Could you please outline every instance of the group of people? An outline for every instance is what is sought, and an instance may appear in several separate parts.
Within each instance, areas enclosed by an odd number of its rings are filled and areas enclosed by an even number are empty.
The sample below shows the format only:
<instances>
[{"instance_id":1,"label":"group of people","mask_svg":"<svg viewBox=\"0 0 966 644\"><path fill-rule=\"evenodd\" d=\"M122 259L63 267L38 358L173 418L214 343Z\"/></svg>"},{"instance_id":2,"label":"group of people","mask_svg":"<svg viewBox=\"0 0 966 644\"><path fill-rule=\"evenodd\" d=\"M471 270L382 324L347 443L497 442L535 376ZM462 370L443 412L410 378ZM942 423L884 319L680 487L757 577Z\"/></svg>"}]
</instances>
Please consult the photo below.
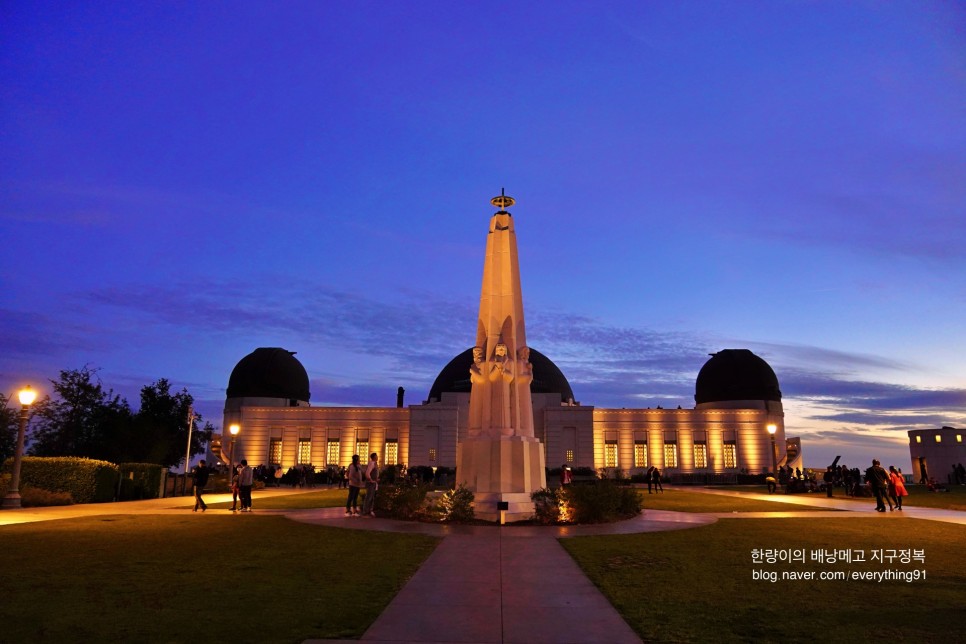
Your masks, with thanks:
<instances>
[{"instance_id":1,"label":"group of people","mask_svg":"<svg viewBox=\"0 0 966 644\"><path fill-rule=\"evenodd\" d=\"M238 511L238 501L242 502L240 512L252 512L252 490L254 482L254 472L244 458L233 472L230 485L233 499L232 512ZM193 512L197 512L200 508L203 513L207 510L207 505L203 499L203 493L209 479L210 471L204 458L192 469L192 480L195 502Z\"/></svg>"},{"instance_id":2,"label":"group of people","mask_svg":"<svg viewBox=\"0 0 966 644\"><path fill-rule=\"evenodd\" d=\"M356 454L352 456L352 461L347 470L346 475L348 490L345 513L346 517L358 516L375 517L375 499L378 488L379 472L377 453L373 452L369 457L369 462L364 469L360 463L360 456ZM361 512L358 507L358 494L364 485L366 491Z\"/></svg>"},{"instance_id":3,"label":"group of people","mask_svg":"<svg viewBox=\"0 0 966 644\"><path fill-rule=\"evenodd\" d=\"M902 498L908 495L901 472L891 465L888 471L882 468L879 459L873 459L872 465L865 471L866 481L870 486L876 501L876 511L886 513L886 503L888 503L889 511L902 510Z\"/></svg>"}]
</instances>

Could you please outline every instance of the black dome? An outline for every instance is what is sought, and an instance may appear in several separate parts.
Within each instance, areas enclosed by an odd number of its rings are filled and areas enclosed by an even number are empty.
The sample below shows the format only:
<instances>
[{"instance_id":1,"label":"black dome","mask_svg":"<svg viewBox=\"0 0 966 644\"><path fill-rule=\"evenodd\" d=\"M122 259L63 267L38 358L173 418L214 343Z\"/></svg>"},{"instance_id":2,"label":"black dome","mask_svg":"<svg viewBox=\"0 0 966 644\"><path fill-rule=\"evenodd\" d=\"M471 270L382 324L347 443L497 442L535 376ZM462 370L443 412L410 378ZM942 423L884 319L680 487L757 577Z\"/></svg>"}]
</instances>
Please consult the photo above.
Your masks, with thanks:
<instances>
[{"instance_id":1,"label":"black dome","mask_svg":"<svg viewBox=\"0 0 966 644\"><path fill-rule=\"evenodd\" d=\"M309 402L310 395L308 375L301 363L294 357L294 353L281 348L259 348L242 359L234 368L229 379L227 398L255 397L276 398Z\"/></svg>"},{"instance_id":2,"label":"black dome","mask_svg":"<svg viewBox=\"0 0 966 644\"><path fill-rule=\"evenodd\" d=\"M754 400L781 401L781 394L777 377L768 363L747 349L726 349L712 355L697 375L695 399L697 404L714 402L744 400Z\"/></svg>"},{"instance_id":3,"label":"black dome","mask_svg":"<svg viewBox=\"0 0 966 644\"><path fill-rule=\"evenodd\" d=\"M531 384L531 393L555 393L560 395L562 403L573 399L573 393L568 381L558 367L548 357L530 347L530 361L533 366L533 380ZM473 352L471 347L451 360L438 375L429 393L429 400L439 400L442 392L471 392L471 386L469 370L473 363Z\"/></svg>"}]
</instances>

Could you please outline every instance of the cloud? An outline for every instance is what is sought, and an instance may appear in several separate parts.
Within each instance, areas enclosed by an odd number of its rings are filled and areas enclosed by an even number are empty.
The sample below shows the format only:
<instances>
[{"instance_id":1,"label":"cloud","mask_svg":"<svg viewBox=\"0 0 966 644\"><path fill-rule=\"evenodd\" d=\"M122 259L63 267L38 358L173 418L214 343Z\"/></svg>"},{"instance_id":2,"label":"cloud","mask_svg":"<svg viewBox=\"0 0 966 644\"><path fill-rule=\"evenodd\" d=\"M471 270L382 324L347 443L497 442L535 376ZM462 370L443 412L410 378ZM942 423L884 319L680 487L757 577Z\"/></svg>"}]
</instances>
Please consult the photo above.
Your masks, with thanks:
<instances>
[{"instance_id":1,"label":"cloud","mask_svg":"<svg viewBox=\"0 0 966 644\"><path fill-rule=\"evenodd\" d=\"M314 348L300 353L337 364L327 377L311 381L314 404L392 406L398 385L407 388L407 404L420 402L442 367L471 344L476 315L475 301L449 299L417 290L397 292L390 301L329 288L266 277L258 281L239 283L215 281L169 286L103 288L86 296L85 304L137 313L133 317L209 335L276 337ZM875 355L857 354L798 344L734 342L705 334L655 331L609 325L591 317L563 312L541 311L528 318L528 342L555 361L567 377L579 401L601 407L693 407L695 378L710 354L726 346L746 346L765 358L777 370L787 408L795 407L798 421L828 441L833 434L815 432L814 428L835 425L836 430L855 437L855 427L882 431L960 422L961 417L947 415L949 410L966 408L966 390L921 388L857 378L857 374L887 370L906 373L915 366ZM354 354L379 364L365 373L347 373L344 379L332 376ZM305 362L310 373L318 373L319 365Z\"/></svg>"}]
</instances>

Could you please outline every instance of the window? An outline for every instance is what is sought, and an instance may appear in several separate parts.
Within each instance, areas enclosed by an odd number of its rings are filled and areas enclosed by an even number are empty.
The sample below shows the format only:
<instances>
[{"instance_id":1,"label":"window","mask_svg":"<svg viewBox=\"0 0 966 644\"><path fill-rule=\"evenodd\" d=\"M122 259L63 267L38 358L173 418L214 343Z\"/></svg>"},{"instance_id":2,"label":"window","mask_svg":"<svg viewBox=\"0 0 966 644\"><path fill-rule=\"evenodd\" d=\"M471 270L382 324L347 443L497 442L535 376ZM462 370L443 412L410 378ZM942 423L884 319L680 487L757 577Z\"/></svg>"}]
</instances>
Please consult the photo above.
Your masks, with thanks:
<instances>
[{"instance_id":1,"label":"window","mask_svg":"<svg viewBox=\"0 0 966 644\"><path fill-rule=\"evenodd\" d=\"M282 459L282 440L279 438L273 438L270 440L269 453L269 462L272 464L280 464Z\"/></svg>"},{"instance_id":2,"label":"window","mask_svg":"<svg viewBox=\"0 0 966 644\"><path fill-rule=\"evenodd\" d=\"M429 462L436 462L437 456L437 449L435 448L430 448L428 451L428 456Z\"/></svg>"},{"instance_id":3,"label":"window","mask_svg":"<svg viewBox=\"0 0 966 644\"><path fill-rule=\"evenodd\" d=\"M935 434L935 439L936 443L940 443L941 441L941 435L937 434L936 436Z\"/></svg>"},{"instance_id":4,"label":"window","mask_svg":"<svg viewBox=\"0 0 966 644\"><path fill-rule=\"evenodd\" d=\"M915 438L917 443L921 443L921 436L918 436L918 434Z\"/></svg>"},{"instance_id":5,"label":"window","mask_svg":"<svg viewBox=\"0 0 966 644\"><path fill-rule=\"evenodd\" d=\"M574 461L574 450L572 449L567 449L565 453L565 458L566 462L571 463L575 462Z\"/></svg>"},{"instance_id":6,"label":"window","mask_svg":"<svg viewBox=\"0 0 966 644\"><path fill-rule=\"evenodd\" d=\"M701 469L707 468L707 448L706 443L696 443L693 445L694 461L694 468Z\"/></svg>"},{"instance_id":7,"label":"window","mask_svg":"<svg viewBox=\"0 0 966 644\"><path fill-rule=\"evenodd\" d=\"M647 444L643 442L635 442L634 449L634 467L643 468L648 466L647 459Z\"/></svg>"},{"instance_id":8,"label":"window","mask_svg":"<svg viewBox=\"0 0 966 644\"><path fill-rule=\"evenodd\" d=\"M356 451L355 453L360 455L360 462L368 463L369 455L369 444L368 440L363 441L361 440L357 440L356 445Z\"/></svg>"},{"instance_id":9,"label":"window","mask_svg":"<svg viewBox=\"0 0 966 644\"><path fill-rule=\"evenodd\" d=\"M736 468L737 466L736 444L731 441L727 441L723 446L723 459L725 468Z\"/></svg>"},{"instance_id":10,"label":"window","mask_svg":"<svg viewBox=\"0 0 966 644\"><path fill-rule=\"evenodd\" d=\"M604 467L613 468L618 466L618 447L616 441L609 441L605 443L604 458Z\"/></svg>"},{"instance_id":11,"label":"window","mask_svg":"<svg viewBox=\"0 0 966 644\"><path fill-rule=\"evenodd\" d=\"M398 442L395 440L389 440L385 446L385 451L384 464L388 466L395 466L398 462Z\"/></svg>"},{"instance_id":12,"label":"window","mask_svg":"<svg viewBox=\"0 0 966 644\"><path fill-rule=\"evenodd\" d=\"M298 445L298 463L311 463L311 440L305 439L300 439Z\"/></svg>"},{"instance_id":13,"label":"window","mask_svg":"<svg viewBox=\"0 0 966 644\"><path fill-rule=\"evenodd\" d=\"M330 439L327 444L326 460L326 464L335 465L340 465L340 441L337 439L334 440Z\"/></svg>"},{"instance_id":14,"label":"window","mask_svg":"<svg viewBox=\"0 0 966 644\"><path fill-rule=\"evenodd\" d=\"M664 447L664 468L674 468L678 467L678 455L676 442L665 442Z\"/></svg>"},{"instance_id":15,"label":"window","mask_svg":"<svg viewBox=\"0 0 966 644\"><path fill-rule=\"evenodd\" d=\"M957 433L956 438L957 443L962 443L962 435Z\"/></svg>"}]
</instances>

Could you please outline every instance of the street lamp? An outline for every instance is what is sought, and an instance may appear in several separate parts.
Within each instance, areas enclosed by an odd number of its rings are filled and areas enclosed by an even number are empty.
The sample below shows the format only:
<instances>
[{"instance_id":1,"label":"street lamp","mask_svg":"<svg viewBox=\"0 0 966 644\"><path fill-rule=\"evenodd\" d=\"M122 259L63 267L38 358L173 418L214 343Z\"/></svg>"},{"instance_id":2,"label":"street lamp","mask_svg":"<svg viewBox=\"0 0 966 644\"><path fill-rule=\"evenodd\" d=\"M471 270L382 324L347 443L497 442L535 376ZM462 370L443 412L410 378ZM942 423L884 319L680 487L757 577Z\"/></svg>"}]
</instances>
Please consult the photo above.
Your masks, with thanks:
<instances>
[{"instance_id":1,"label":"street lamp","mask_svg":"<svg viewBox=\"0 0 966 644\"><path fill-rule=\"evenodd\" d=\"M238 423L230 425L229 430L231 436L229 456L230 456L229 482L230 482L234 473L234 466L233 453L236 437L240 430L240 426Z\"/></svg>"},{"instance_id":2,"label":"street lamp","mask_svg":"<svg viewBox=\"0 0 966 644\"><path fill-rule=\"evenodd\" d=\"M36 393L28 385L17 394L21 405L21 411L19 421L18 437L15 451L13 469L9 489L2 502L2 508L21 508L21 498L19 490L21 463L29 411L29 406L36 400Z\"/></svg>"},{"instance_id":3,"label":"street lamp","mask_svg":"<svg viewBox=\"0 0 966 644\"><path fill-rule=\"evenodd\" d=\"M769 423L766 428L770 436L771 441L772 461L772 473L777 476L777 447L775 439L775 435L777 431L777 425L773 423Z\"/></svg>"}]
</instances>

